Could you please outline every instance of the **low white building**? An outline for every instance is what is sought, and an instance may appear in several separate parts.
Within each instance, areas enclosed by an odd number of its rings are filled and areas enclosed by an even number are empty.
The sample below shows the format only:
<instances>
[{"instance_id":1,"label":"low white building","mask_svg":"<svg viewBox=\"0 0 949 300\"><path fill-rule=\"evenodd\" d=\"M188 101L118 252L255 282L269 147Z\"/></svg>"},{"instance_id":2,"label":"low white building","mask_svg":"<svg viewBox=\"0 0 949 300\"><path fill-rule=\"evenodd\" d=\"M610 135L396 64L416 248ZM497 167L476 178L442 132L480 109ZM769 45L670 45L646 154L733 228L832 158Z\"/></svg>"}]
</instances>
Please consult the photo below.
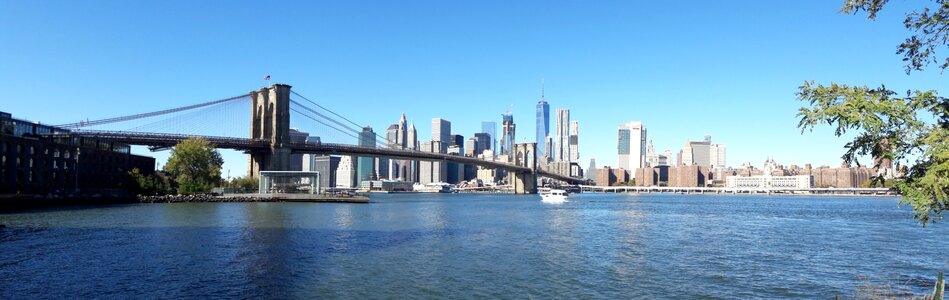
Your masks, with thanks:
<instances>
[{"instance_id":1,"label":"low white building","mask_svg":"<svg viewBox=\"0 0 949 300\"><path fill-rule=\"evenodd\" d=\"M812 176L808 175L784 176L758 175L752 176L735 176L727 177L726 182L726 188L767 189L807 189L813 186Z\"/></svg>"},{"instance_id":2,"label":"low white building","mask_svg":"<svg viewBox=\"0 0 949 300\"><path fill-rule=\"evenodd\" d=\"M775 161L769 159L764 166L764 175L744 176L735 176L727 177L726 182L726 188L759 189L808 189L813 187L813 177L809 175L781 176L771 176L776 165Z\"/></svg>"}]
</instances>

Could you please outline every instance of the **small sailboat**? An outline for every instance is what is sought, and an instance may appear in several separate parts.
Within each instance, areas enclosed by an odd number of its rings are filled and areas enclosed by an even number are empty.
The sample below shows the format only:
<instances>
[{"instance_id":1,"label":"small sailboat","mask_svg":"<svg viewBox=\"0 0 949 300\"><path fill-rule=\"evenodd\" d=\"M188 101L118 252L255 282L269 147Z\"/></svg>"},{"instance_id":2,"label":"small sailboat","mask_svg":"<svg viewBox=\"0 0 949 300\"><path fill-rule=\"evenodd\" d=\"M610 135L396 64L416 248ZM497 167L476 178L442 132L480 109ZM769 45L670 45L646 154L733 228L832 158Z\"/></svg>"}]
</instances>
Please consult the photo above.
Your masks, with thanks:
<instances>
[{"instance_id":1,"label":"small sailboat","mask_svg":"<svg viewBox=\"0 0 949 300\"><path fill-rule=\"evenodd\" d=\"M563 203L567 201L568 193L567 191L560 189L551 189L550 191L545 193L541 193L542 202L547 203L551 203L556 204Z\"/></svg>"}]
</instances>

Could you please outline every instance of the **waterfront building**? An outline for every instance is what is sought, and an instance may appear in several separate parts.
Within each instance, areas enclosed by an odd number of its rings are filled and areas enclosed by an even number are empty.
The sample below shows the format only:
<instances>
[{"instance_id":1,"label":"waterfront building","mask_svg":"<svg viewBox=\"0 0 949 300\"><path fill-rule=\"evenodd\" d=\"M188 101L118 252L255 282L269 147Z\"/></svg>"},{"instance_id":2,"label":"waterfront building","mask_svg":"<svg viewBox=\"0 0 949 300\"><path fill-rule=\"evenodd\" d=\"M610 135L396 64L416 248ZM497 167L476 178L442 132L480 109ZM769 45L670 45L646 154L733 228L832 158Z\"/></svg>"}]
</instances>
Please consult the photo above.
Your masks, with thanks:
<instances>
[{"instance_id":1,"label":"waterfront building","mask_svg":"<svg viewBox=\"0 0 949 300\"><path fill-rule=\"evenodd\" d=\"M482 124L482 129L481 133L488 134L488 145L485 149L497 150L497 123L493 121L482 121L481 126Z\"/></svg>"},{"instance_id":2,"label":"waterfront building","mask_svg":"<svg viewBox=\"0 0 949 300\"><path fill-rule=\"evenodd\" d=\"M666 185L672 187L705 187L710 181L709 179L711 175L707 167L696 165L681 165L668 168L668 175Z\"/></svg>"},{"instance_id":3,"label":"waterfront building","mask_svg":"<svg viewBox=\"0 0 949 300\"><path fill-rule=\"evenodd\" d=\"M8 113L0 112L0 194L53 194L57 195L70 194L78 191L103 190L122 188L128 179L128 172L137 168L144 175L153 174L155 169L155 158L130 154L131 147L127 144L97 140L90 138L68 137L70 130L14 118ZM50 138L44 134L60 134L68 136L59 138Z\"/></svg>"},{"instance_id":4,"label":"waterfront building","mask_svg":"<svg viewBox=\"0 0 949 300\"><path fill-rule=\"evenodd\" d=\"M538 159L547 155L546 149L548 149L547 142L547 137L549 136L550 128L549 104L547 102L544 97L543 86L542 89L542 95L536 106L536 138L538 151L537 155Z\"/></svg>"},{"instance_id":5,"label":"waterfront building","mask_svg":"<svg viewBox=\"0 0 949 300\"><path fill-rule=\"evenodd\" d=\"M568 141L569 145L569 154L568 161L572 163L579 163L579 146L578 142L579 130L579 121L570 121L570 129Z\"/></svg>"},{"instance_id":6,"label":"waterfront building","mask_svg":"<svg viewBox=\"0 0 949 300\"><path fill-rule=\"evenodd\" d=\"M374 171L376 170L375 165L375 159L371 157L358 157L356 165L356 180L353 185L356 185L363 181L374 179L375 176ZM376 137L372 128L367 126L363 128L359 135L359 146L368 147L376 147L375 139Z\"/></svg>"},{"instance_id":7,"label":"waterfront building","mask_svg":"<svg viewBox=\"0 0 949 300\"><path fill-rule=\"evenodd\" d=\"M570 156L569 137L570 111L567 109L560 108L556 110L555 134L554 139L554 154L551 160L557 162L564 161L570 161Z\"/></svg>"},{"instance_id":8,"label":"waterfront building","mask_svg":"<svg viewBox=\"0 0 949 300\"><path fill-rule=\"evenodd\" d=\"M510 111L502 114L502 136L500 148L500 154L511 154L513 149L514 145L516 130L516 126L514 122L513 115Z\"/></svg>"},{"instance_id":9,"label":"waterfront building","mask_svg":"<svg viewBox=\"0 0 949 300\"><path fill-rule=\"evenodd\" d=\"M610 166L606 166L595 170L595 186L614 186L621 185L629 181L629 173L625 169L619 168L612 168Z\"/></svg>"},{"instance_id":10,"label":"waterfront building","mask_svg":"<svg viewBox=\"0 0 949 300\"><path fill-rule=\"evenodd\" d=\"M623 124L618 127L618 158L620 168L627 170L634 170L644 166L646 158L646 145L647 133L645 125L638 121L635 121Z\"/></svg>"}]
</instances>

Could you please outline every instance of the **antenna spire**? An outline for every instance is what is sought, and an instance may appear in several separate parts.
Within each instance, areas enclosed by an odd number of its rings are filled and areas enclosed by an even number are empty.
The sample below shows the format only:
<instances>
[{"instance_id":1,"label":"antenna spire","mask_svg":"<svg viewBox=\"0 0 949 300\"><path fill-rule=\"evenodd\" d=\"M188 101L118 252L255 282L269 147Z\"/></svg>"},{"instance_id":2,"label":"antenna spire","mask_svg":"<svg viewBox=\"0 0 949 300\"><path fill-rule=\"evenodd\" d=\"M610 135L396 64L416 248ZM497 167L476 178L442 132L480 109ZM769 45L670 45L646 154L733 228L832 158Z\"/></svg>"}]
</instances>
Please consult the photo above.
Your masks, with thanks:
<instances>
[{"instance_id":1,"label":"antenna spire","mask_svg":"<svg viewBox=\"0 0 949 300\"><path fill-rule=\"evenodd\" d=\"M542 79L542 101L545 97L545 82L543 76Z\"/></svg>"}]
</instances>

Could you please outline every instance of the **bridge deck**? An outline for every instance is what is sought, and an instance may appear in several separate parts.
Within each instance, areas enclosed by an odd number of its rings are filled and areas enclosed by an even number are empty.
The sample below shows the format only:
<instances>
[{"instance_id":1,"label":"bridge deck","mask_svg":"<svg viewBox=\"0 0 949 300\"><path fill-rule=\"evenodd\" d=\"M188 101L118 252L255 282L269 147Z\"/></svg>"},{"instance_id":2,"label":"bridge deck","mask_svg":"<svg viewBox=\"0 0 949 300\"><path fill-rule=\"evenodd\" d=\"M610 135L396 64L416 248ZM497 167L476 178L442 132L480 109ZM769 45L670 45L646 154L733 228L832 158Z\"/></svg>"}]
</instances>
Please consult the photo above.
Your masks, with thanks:
<instances>
[{"instance_id":1,"label":"bridge deck","mask_svg":"<svg viewBox=\"0 0 949 300\"><path fill-rule=\"evenodd\" d=\"M579 179L540 170L536 170L526 167L498 161L485 160L472 157L399 149L357 146L344 144L322 143L315 144L299 143L289 143L283 146L295 153L308 153L334 155L348 155L368 157L382 157L398 159L425 161L446 161L480 166L488 168L496 168L518 173L529 172L535 172L540 176L568 182L578 182ZM83 137L117 141L125 144L159 147L172 147L189 138L198 137L205 139L219 148L250 152L271 150L270 141L245 138L149 133L114 131L75 131L72 135Z\"/></svg>"}]
</instances>

